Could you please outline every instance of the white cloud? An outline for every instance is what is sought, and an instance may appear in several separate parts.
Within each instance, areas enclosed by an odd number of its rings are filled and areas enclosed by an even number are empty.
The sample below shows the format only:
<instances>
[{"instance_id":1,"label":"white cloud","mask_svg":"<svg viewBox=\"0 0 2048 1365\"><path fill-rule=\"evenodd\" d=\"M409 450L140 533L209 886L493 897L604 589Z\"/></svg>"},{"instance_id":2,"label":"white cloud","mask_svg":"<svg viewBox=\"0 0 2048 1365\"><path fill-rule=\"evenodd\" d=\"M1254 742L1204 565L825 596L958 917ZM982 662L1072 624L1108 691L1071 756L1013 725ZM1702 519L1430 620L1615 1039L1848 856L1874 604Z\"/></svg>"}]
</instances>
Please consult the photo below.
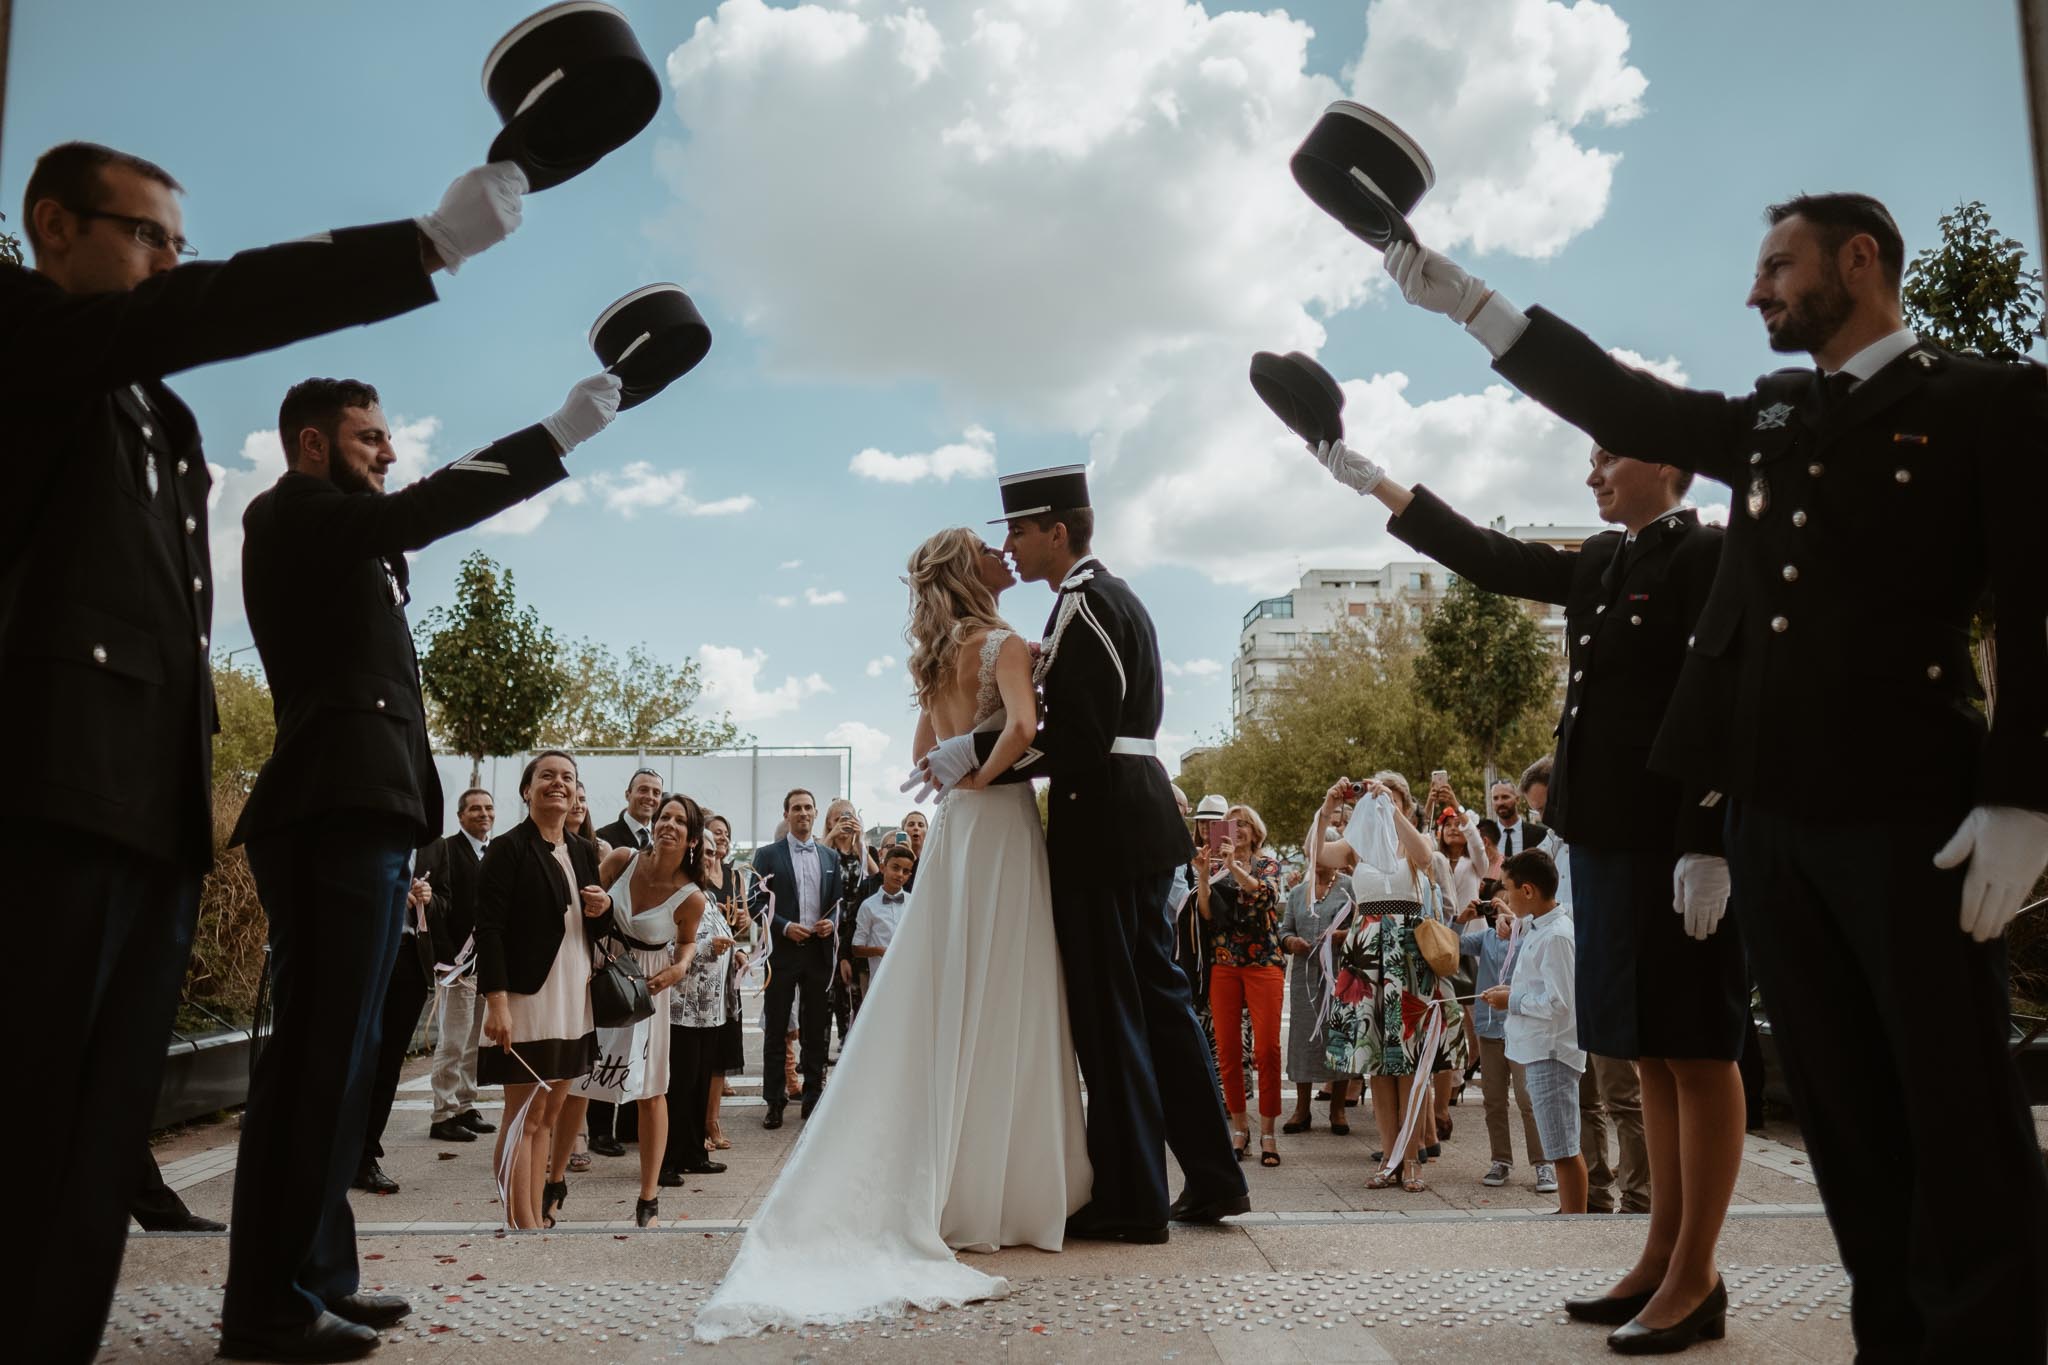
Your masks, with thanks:
<instances>
[{"instance_id":1,"label":"white cloud","mask_svg":"<svg viewBox=\"0 0 2048 1365\"><path fill-rule=\"evenodd\" d=\"M1668 356L1660 360L1653 360L1627 348L1609 348L1609 355L1623 363L1650 373L1670 383L1683 386L1688 382L1688 374L1680 361L1675 357Z\"/></svg>"},{"instance_id":2,"label":"white cloud","mask_svg":"<svg viewBox=\"0 0 2048 1365\"><path fill-rule=\"evenodd\" d=\"M864 672L868 678L879 678L886 672L897 666L898 661L893 655L885 654L877 658L871 659L867 662Z\"/></svg>"},{"instance_id":3,"label":"white cloud","mask_svg":"<svg viewBox=\"0 0 2048 1365\"><path fill-rule=\"evenodd\" d=\"M823 677L815 672L800 678L789 674L772 687L762 687L762 674L767 658L766 651L706 643L697 649L705 712L729 711L734 721L743 725L794 711L805 699L833 691Z\"/></svg>"},{"instance_id":4,"label":"white cloud","mask_svg":"<svg viewBox=\"0 0 2048 1365\"><path fill-rule=\"evenodd\" d=\"M602 495L606 509L629 520L644 512L664 511L677 515L700 517L733 515L754 509L759 503L749 494L705 502L688 494L689 472L679 469L661 469L647 461L632 461L617 472L601 471L592 477L592 484Z\"/></svg>"},{"instance_id":5,"label":"white cloud","mask_svg":"<svg viewBox=\"0 0 2048 1365\"><path fill-rule=\"evenodd\" d=\"M848 795L861 815L864 826L895 823L912 805L909 796L897 790L910 765L907 741L899 745L891 734L861 720L844 720L825 733L824 743L851 747L852 781Z\"/></svg>"},{"instance_id":6,"label":"white cloud","mask_svg":"<svg viewBox=\"0 0 2048 1365\"><path fill-rule=\"evenodd\" d=\"M981 426L969 426L961 441L944 445L929 453L897 455L870 448L864 449L852 458L849 468L856 476L886 483L910 484L929 478L948 483L956 476L985 479L993 476L996 470L995 439L991 432Z\"/></svg>"},{"instance_id":7,"label":"white cloud","mask_svg":"<svg viewBox=\"0 0 2048 1365\"><path fill-rule=\"evenodd\" d=\"M821 591L808 586L804 591L804 597L808 604L814 607L838 605L844 604L847 600L846 594L840 590Z\"/></svg>"},{"instance_id":8,"label":"white cloud","mask_svg":"<svg viewBox=\"0 0 2048 1365\"><path fill-rule=\"evenodd\" d=\"M778 567L783 570L794 570L802 567L803 561L800 559L789 559L781 562Z\"/></svg>"},{"instance_id":9,"label":"white cloud","mask_svg":"<svg viewBox=\"0 0 2048 1365\"><path fill-rule=\"evenodd\" d=\"M530 533L541 525L556 505L581 505L586 496L582 482L574 477L554 485L537 495L509 508L479 525L477 530L490 534L521 535Z\"/></svg>"},{"instance_id":10,"label":"white cloud","mask_svg":"<svg viewBox=\"0 0 2048 1365\"><path fill-rule=\"evenodd\" d=\"M797 600L794 595L777 595L770 598L771 603L778 608L789 608L794 606Z\"/></svg>"},{"instance_id":11,"label":"white cloud","mask_svg":"<svg viewBox=\"0 0 2048 1365\"><path fill-rule=\"evenodd\" d=\"M1168 660L1163 661L1164 672L1170 676L1210 677L1221 673L1223 666L1219 661L1208 658L1198 658L1180 662Z\"/></svg>"}]
</instances>

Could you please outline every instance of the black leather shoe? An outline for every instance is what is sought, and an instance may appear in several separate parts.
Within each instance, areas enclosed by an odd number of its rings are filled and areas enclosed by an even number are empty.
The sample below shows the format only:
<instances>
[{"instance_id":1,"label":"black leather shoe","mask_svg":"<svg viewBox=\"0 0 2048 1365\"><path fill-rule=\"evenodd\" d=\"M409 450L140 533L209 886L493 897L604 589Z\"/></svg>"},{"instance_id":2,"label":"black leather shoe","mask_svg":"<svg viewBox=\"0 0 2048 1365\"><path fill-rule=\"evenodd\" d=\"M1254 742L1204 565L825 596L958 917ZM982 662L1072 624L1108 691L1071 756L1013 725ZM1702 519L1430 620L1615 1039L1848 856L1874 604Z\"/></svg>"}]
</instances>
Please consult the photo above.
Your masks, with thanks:
<instances>
[{"instance_id":1,"label":"black leather shoe","mask_svg":"<svg viewBox=\"0 0 2048 1365\"><path fill-rule=\"evenodd\" d=\"M447 1142L475 1142L479 1134L457 1118L433 1123L430 1127L430 1136L433 1140Z\"/></svg>"},{"instance_id":2,"label":"black leather shoe","mask_svg":"<svg viewBox=\"0 0 2048 1365\"><path fill-rule=\"evenodd\" d=\"M598 1135L590 1138L588 1145L590 1152L609 1157L621 1157L625 1155L625 1145L610 1135Z\"/></svg>"},{"instance_id":3,"label":"black leather shoe","mask_svg":"<svg viewBox=\"0 0 2048 1365\"><path fill-rule=\"evenodd\" d=\"M726 1164L712 1160L707 1157L702 1163L688 1165L678 1168L682 1174L716 1174L725 1172L728 1168Z\"/></svg>"},{"instance_id":4,"label":"black leather shoe","mask_svg":"<svg viewBox=\"0 0 2048 1365\"><path fill-rule=\"evenodd\" d=\"M488 1134L497 1131L497 1125L484 1120L476 1110L472 1109L460 1116L456 1121L473 1132L479 1134Z\"/></svg>"},{"instance_id":5,"label":"black leather shoe","mask_svg":"<svg viewBox=\"0 0 2048 1365\"><path fill-rule=\"evenodd\" d=\"M1608 1346L1617 1353L1628 1355L1666 1354L1681 1352L1701 1340L1721 1340L1725 1335L1725 1323L1728 1298L1724 1281L1717 1280L1716 1287L1699 1306L1678 1323L1666 1328L1649 1328L1633 1320L1616 1329L1607 1339Z\"/></svg>"},{"instance_id":6,"label":"black leather shoe","mask_svg":"<svg viewBox=\"0 0 2048 1365\"><path fill-rule=\"evenodd\" d=\"M1117 1223L1077 1214L1066 1221L1065 1236L1067 1240L1111 1241L1141 1245L1165 1244L1169 1239L1168 1228L1164 1225L1148 1226Z\"/></svg>"},{"instance_id":7,"label":"black leather shoe","mask_svg":"<svg viewBox=\"0 0 2048 1365\"><path fill-rule=\"evenodd\" d=\"M1205 1199L1190 1200L1186 1192L1168 1210L1169 1221L1195 1224L1214 1224L1226 1217L1250 1212L1249 1193L1241 1193Z\"/></svg>"},{"instance_id":8,"label":"black leather shoe","mask_svg":"<svg viewBox=\"0 0 2048 1365\"><path fill-rule=\"evenodd\" d=\"M550 1227L555 1225L554 1210L565 1205L568 1188L567 1181L544 1181L540 1213L543 1226Z\"/></svg>"},{"instance_id":9,"label":"black leather shoe","mask_svg":"<svg viewBox=\"0 0 2048 1365\"><path fill-rule=\"evenodd\" d=\"M299 1327L248 1332L223 1331L218 1355L229 1359L277 1362L330 1362L360 1359L376 1349L381 1339L375 1330L349 1321L332 1312L323 1312L316 1319Z\"/></svg>"},{"instance_id":10,"label":"black leather shoe","mask_svg":"<svg viewBox=\"0 0 2048 1365\"><path fill-rule=\"evenodd\" d=\"M784 1122L782 1109L778 1107L769 1109L763 1121L764 1129L773 1130L781 1128Z\"/></svg>"},{"instance_id":11,"label":"black leather shoe","mask_svg":"<svg viewBox=\"0 0 2048 1365\"><path fill-rule=\"evenodd\" d=\"M663 1167L658 1173L658 1186L664 1188L673 1188L680 1187L685 1183L681 1172L671 1167Z\"/></svg>"},{"instance_id":12,"label":"black leather shoe","mask_svg":"<svg viewBox=\"0 0 2048 1365\"><path fill-rule=\"evenodd\" d=\"M181 1210L178 1214L161 1217L135 1215L137 1223L146 1231L155 1232L216 1233L226 1231L227 1227L225 1223L194 1214L188 1210Z\"/></svg>"},{"instance_id":13,"label":"black leather shoe","mask_svg":"<svg viewBox=\"0 0 2048 1365\"><path fill-rule=\"evenodd\" d=\"M353 1323L376 1330L387 1329L410 1314L412 1306L407 1299L399 1295L358 1292L327 1303L328 1311Z\"/></svg>"},{"instance_id":14,"label":"black leather shoe","mask_svg":"<svg viewBox=\"0 0 2048 1365\"><path fill-rule=\"evenodd\" d=\"M375 1159L368 1159L360 1165L352 1183L353 1188L380 1195L395 1193L400 1190L400 1185L386 1174Z\"/></svg>"},{"instance_id":15,"label":"black leather shoe","mask_svg":"<svg viewBox=\"0 0 2048 1365\"><path fill-rule=\"evenodd\" d=\"M801 1102L800 1113L800 1119L807 1120L812 1114L820 1100L819 1094L806 1094Z\"/></svg>"},{"instance_id":16,"label":"black leather shoe","mask_svg":"<svg viewBox=\"0 0 2048 1365\"><path fill-rule=\"evenodd\" d=\"M1602 1325L1619 1326L1632 1320L1653 1295L1649 1292L1621 1296L1598 1296L1567 1299L1563 1306L1568 1316L1577 1321Z\"/></svg>"}]
</instances>

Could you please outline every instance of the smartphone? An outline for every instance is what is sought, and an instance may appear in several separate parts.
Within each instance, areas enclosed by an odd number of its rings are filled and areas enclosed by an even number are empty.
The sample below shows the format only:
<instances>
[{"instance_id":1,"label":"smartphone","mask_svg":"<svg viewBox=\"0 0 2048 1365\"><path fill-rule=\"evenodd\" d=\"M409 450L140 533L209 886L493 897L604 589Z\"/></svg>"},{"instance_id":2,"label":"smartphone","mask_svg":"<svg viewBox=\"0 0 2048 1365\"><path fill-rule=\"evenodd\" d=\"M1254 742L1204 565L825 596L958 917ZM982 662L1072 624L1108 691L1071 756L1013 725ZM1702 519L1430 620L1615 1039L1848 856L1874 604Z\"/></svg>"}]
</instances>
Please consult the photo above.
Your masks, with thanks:
<instances>
[{"instance_id":1,"label":"smartphone","mask_svg":"<svg viewBox=\"0 0 2048 1365\"><path fill-rule=\"evenodd\" d=\"M1204 821L1203 831L1206 847L1212 857L1226 854L1233 850L1236 842L1237 820L1233 817Z\"/></svg>"},{"instance_id":2,"label":"smartphone","mask_svg":"<svg viewBox=\"0 0 2048 1365\"><path fill-rule=\"evenodd\" d=\"M1431 782L1432 786L1447 784L1448 775L1446 770L1440 769L1432 770L1431 777Z\"/></svg>"}]
</instances>

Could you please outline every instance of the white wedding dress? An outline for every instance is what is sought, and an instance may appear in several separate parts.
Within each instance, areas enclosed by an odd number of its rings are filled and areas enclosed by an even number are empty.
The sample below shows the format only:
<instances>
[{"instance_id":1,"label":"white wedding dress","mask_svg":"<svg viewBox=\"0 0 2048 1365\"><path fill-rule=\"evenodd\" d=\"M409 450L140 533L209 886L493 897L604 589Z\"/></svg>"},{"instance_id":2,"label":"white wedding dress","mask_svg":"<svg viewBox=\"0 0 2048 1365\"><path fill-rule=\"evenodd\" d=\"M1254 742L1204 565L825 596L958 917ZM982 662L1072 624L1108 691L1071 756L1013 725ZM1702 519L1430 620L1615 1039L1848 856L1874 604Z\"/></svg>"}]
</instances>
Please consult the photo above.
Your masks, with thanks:
<instances>
[{"instance_id":1,"label":"white wedding dress","mask_svg":"<svg viewBox=\"0 0 2048 1365\"><path fill-rule=\"evenodd\" d=\"M936 809L911 896L822 1098L721 1283L694 1320L695 1339L712 1342L773 1327L839 1324L1005 1296L1009 1282L961 1265L951 1248L987 1251L1012 1244L1060 1250L1066 1216L1087 1202L1091 1189L1078 1078L1055 939L1042 828L1032 786L1022 783L944 795ZM981 652L977 731L1004 724L992 668L1005 632L993 632Z\"/></svg>"}]
</instances>

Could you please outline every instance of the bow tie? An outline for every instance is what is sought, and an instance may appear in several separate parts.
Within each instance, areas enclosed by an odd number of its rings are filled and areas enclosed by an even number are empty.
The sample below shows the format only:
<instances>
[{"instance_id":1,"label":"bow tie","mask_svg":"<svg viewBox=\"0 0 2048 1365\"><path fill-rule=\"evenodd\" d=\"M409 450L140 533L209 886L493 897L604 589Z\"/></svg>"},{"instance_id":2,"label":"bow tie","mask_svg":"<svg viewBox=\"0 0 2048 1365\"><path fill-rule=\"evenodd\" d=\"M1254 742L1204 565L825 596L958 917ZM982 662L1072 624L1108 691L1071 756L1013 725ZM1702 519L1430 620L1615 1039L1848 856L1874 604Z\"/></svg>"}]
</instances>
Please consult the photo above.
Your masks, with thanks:
<instances>
[{"instance_id":1,"label":"bow tie","mask_svg":"<svg viewBox=\"0 0 2048 1365\"><path fill-rule=\"evenodd\" d=\"M892 895L884 892L881 897L883 904L888 905L899 905L903 903L905 898L904 895L900 893Z\"/></svg>"},{"instance_id":2,"label":"bow tie","mask_svg":"<svg viewBox=\"0 0 2048 1365\"><path fill-rule=\"evenodd\" d=\"M794 845L796 851L806 853L815 853L816 845L815 841L808 841L806 842L799 842Z\"/></svg>"}]
</instances>

